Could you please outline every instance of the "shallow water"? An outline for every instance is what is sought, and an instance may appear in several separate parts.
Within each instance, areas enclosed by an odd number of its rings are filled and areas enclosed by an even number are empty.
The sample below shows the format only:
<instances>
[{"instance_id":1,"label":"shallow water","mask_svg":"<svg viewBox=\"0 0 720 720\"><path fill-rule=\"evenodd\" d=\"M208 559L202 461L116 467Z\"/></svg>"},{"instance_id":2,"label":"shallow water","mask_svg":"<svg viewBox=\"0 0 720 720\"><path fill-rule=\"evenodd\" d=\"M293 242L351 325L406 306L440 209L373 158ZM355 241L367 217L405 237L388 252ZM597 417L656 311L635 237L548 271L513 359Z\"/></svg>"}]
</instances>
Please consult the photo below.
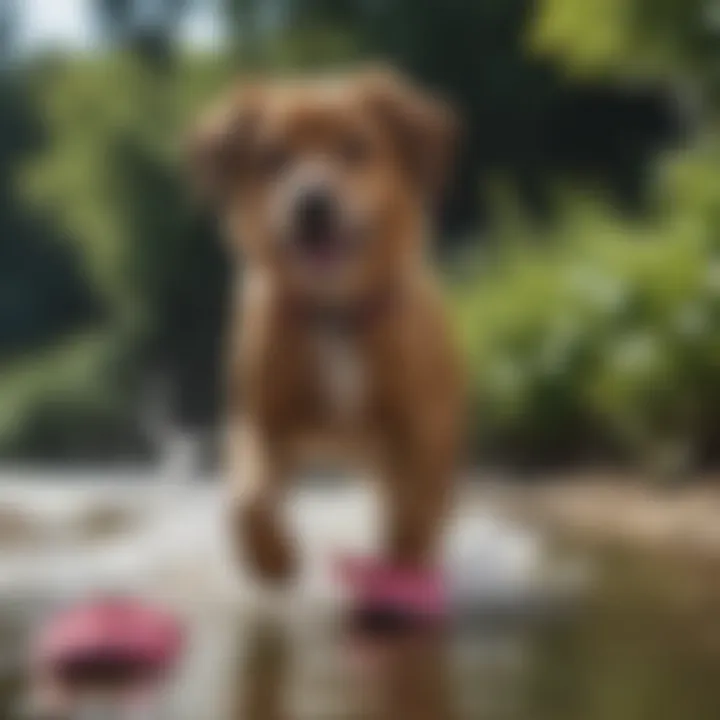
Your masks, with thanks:
<instances>
[{"instance_id":1,"label":"shallow water","mask_svg":"<svg viewBox=\"0 0 720 720\"><path fill-rule=\"evenodd\" d=\"M592 551L599 577L585 601L546 617L462 620L447 633L376 641L351 636L334 621L298 617L283 625L266 620L234 617L230 611L196 607L188 616L193 634L189 654L174 695L173 718L202 718L206 720L281 720L285 718L421 720L469 719L506 720L718 720L720 710L720 563L694 558L605 549ZM6 667L0 682L0 718L11 718L21 691L18 670ZM21 642L21 611L8 609L0 619L0 636L4 645Z\"/></svg>"}]
</instances>

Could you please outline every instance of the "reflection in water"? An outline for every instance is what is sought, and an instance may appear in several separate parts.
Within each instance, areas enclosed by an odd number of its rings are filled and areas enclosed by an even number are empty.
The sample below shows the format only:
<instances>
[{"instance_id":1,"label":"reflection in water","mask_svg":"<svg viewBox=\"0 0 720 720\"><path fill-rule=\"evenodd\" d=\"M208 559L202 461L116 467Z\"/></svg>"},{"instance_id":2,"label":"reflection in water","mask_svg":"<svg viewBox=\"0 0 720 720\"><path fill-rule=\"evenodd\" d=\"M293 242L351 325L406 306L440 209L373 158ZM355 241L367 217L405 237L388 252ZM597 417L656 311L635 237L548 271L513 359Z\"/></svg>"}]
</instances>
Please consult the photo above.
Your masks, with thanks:
<instances>
[{"instance_id":1,"label":"reflection in water","mask_svg":"<svg viewBox=\"0 0 720 720\"><path fill-rule=\"evenodd\" d=\"M243 637L243 649L234 680L229 720L275 720L356 718L360 720L444 720L485 717L509 717L510 704L506 701L517 694L525 664L525 635L477 632L447 633L437 630L406 632L390 636L349 635L337 628L314 629L310 634L292 632L283 624L259 624L252 627Z\"/></svg>"},{"instance_id":2,"label":"reflection in water","mask_svg":"<svg viewBox=\"0 0 720 720\"><path fill-rule=\"evenodd\" d=\"M290 717L287 705L287 692L290 673L290 661L291 645L287 634L281 625L272 623L261 623L251 628L247 639L246 653L241 654L241 661L231 703L231 720L283 720Z\"/></svg>"},{"instance_id":3,"label":"reflection in water","mask_svg":"<svg viewBox=\"0 0 720 720\"><path fill-rule=\"evenodd\" d=\"M349 636L337 627L303 627L288 630L268 624L243 628L241 658L234 675L232 713L217 716L217 720L426 720L644 720L717 720L720 716L720 578L719 563L624 552L603 553L596 558L603 573L591 599L568 614L535 622L513 621L480 625L460 624L447 634L432 633L377 640Z\"/></svg>"},{"instance_id":4,"label":"reflection in water","mask_svg":"<svg viewBox=\"0 0 720 720\"><path fill-rule=\"evenodd\" d=\"M440 633L427 632L411 634L393 639L375 641L368 651L367 662L361 679L369 701L368 716L380 720L444 720L456 716L454 709L455 703L449 682L446 649L446 638Z\"/></svg>"},{"instance_id":5,"label":"reflection in water","mask_svg":"<svg viewBox=\"0 0 720 720\"><path fill-rule=\"evenodd\" d=\"M193 618L196 639L179 684L182 697L172 720L477 720L717 720L720 716L720 576L718 562L614 552L598 557L598 566L604 569L590 599L568 615L535 622L511 621L481 625L460 624L451 631L375 640L353 636L330 622L294 617L285 625L233 617L206 609ZM0 719L10 718L18 693L18 675L0 673ZM4 616L10 626L12 615Z\"/></svg>"},{"instance_id":6,"label":"reflection in water","mask_svg":"<svg viewBox=\"0 0 720 720\"><path fill-rule=\"evenodd\" d=\"M301 663L289 633L280 625L262 625L251 632L241 666L231 713L232 720L285 720L298 717L323 718L356 717L365 720L444 720L457 716L452 709L455 703L448 680L445 636L438 632L413 633L393 638L353 638L343 646L343 658L336 658L331 666L320 667ZM308 685L298 693L296 684L300 675ZM312 677L319 669L326 682L318 684L319 677ZM316 695L311 692L312 685L318 685Z\"/></svg>"}]
</instances>

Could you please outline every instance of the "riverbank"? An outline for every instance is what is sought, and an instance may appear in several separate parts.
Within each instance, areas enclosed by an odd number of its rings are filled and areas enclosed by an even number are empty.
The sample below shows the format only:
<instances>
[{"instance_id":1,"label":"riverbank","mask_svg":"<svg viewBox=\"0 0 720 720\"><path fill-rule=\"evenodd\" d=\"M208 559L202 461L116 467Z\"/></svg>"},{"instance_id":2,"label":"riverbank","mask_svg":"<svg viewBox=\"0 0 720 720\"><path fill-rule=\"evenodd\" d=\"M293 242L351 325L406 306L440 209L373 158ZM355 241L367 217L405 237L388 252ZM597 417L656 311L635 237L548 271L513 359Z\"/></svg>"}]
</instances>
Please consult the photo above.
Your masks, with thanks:
<instances>
[{"instance_id":1,"label":"riverbank","mask_svg":"<svg viewBox=\"0 0 720 720\"><path fill-rule=\"evenodd\" d=\"M644 547L672 547L720 555L720 476L704 476L680 485L669 486L638 475L613 472L588 471L535 477L530 481L505 478L499 474L480 473L470 476L460 496L461 514L488 514L515 519L522 524L553 534L567 534L596 541L616 542ZM32 471L0 472L0 549L70 540L84 541L122 534L142 521L153 523L152 518L159 510L187 497L204 497L215 494L216 480L202 477L188 484L163 481L162 476L148 471L47 473ZM317 496L332 495L339 489L337 483L324 481L318 489Z\"/></svg>"},{"instance_id":2,"label":"riverbank","mask_svg":"<svg viewBox=\"0 0 720 720\"><path fill-rule=\"evenodd\" d=\"M496 506L504 513L537 527L553 532L593 541L634 545L642 549L674 549L720 555L720 478L707 476L681 486L666 486L638 476L594 473L586 473L535 479L531 484L514 482L480 481L478 487L479 498Z\"/></svg>"}]
</instances>

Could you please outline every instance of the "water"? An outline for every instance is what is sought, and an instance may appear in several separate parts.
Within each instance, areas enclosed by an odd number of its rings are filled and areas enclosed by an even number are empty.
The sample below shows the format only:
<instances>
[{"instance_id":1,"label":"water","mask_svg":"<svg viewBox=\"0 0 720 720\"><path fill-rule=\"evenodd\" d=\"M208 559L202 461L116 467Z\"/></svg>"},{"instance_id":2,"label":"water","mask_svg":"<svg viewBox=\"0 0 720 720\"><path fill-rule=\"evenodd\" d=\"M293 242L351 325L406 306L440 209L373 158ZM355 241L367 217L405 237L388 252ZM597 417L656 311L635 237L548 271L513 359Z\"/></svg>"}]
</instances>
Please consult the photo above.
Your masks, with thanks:
<instances>
[{"instance_id":1,"label":"water","mask_svg":"<svg viewBox=\"0 0 720 720\"><path fill-rule=\"evenodd\" d=\"M714 563L618 552L597 555L603 573L590 598L569 612L545 618L461 622L449 632L373 643L352 636L339 625L328 622L277 624L265 620L233 617L232 613L195 612L193 654L183 671L181 687L183 712L175 717L238 720L369 718L444 720L450 718L481 720L576 720L581 717L596 720L716 720L720 715L720 570ZM20 678L7 667L0 684L0 717L10 718L20 690ZM13 615L5 613L2 626L13 627Z\"/></svg>"},{"instance_id":2,"label":"water","mask_svg":"<svg viewBox=\"0 0 720 720\"><path fill-rule=\"evenodd\" d=\"M227 595L199 593L199 582L196 601L181 606L191 634L189 650L176 684L165 697L172 720L260 720L309 719L467 720L718 720L720 710L720 562L666 551L655 553L618 549L582 548L591 558L594 582L586 595L547 614L461 615L448 631L379 641L353 635L332 612L306 613L302 607L278 616L242 611ZM0 604L0 646L7 661L0 665L0 718L12 718L24 689L18 662L32 616L25 601ZM178 523L165 526L154 518L152 528L164 527L162 548L182 546L184 557L193 550L203 564L210 556L210 546L198 544L199 537L208 535L202 523L188 528L188 518L174 508L172 514L188 532L184 535L170 532ZM118 548L105 540L94 561L107 565L107 557L119 558L124 575L144 568L157 577L157 565L128 563L138 552L118 555ZM174 574L162 577L161 585L182 580L188 569L175 567ZM96 571L89 564L84 573L76 569L70 580L77 584ZM151 537L135 529L135 544L149 543ZM519 552L515 550L501 561L510 566ZM338 528L347 523L336 517Z\"/></svg>"}]
</instances>

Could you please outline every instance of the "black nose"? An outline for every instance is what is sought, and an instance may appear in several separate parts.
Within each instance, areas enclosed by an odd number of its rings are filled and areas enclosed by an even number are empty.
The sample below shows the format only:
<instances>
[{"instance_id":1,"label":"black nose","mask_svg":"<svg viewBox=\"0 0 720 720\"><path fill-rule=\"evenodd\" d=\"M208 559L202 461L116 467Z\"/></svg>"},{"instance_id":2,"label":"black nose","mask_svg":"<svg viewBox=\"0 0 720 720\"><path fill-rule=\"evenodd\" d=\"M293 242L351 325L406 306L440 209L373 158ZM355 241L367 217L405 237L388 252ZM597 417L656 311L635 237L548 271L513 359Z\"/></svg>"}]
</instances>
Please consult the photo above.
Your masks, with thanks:
<instances>
[{"instance_id":1,"label":"black nose","mask_svg":"<svg viewBox=\"0 0 720 720\"><path fill-rule=\"evenodd\" d=\"M296 206L296 219L297 227L304 240L322 240L331 232L335 222L337 208L334 196L326 188L315 188L304 193L298 198Z\"/></svg>"}]
</instances>

